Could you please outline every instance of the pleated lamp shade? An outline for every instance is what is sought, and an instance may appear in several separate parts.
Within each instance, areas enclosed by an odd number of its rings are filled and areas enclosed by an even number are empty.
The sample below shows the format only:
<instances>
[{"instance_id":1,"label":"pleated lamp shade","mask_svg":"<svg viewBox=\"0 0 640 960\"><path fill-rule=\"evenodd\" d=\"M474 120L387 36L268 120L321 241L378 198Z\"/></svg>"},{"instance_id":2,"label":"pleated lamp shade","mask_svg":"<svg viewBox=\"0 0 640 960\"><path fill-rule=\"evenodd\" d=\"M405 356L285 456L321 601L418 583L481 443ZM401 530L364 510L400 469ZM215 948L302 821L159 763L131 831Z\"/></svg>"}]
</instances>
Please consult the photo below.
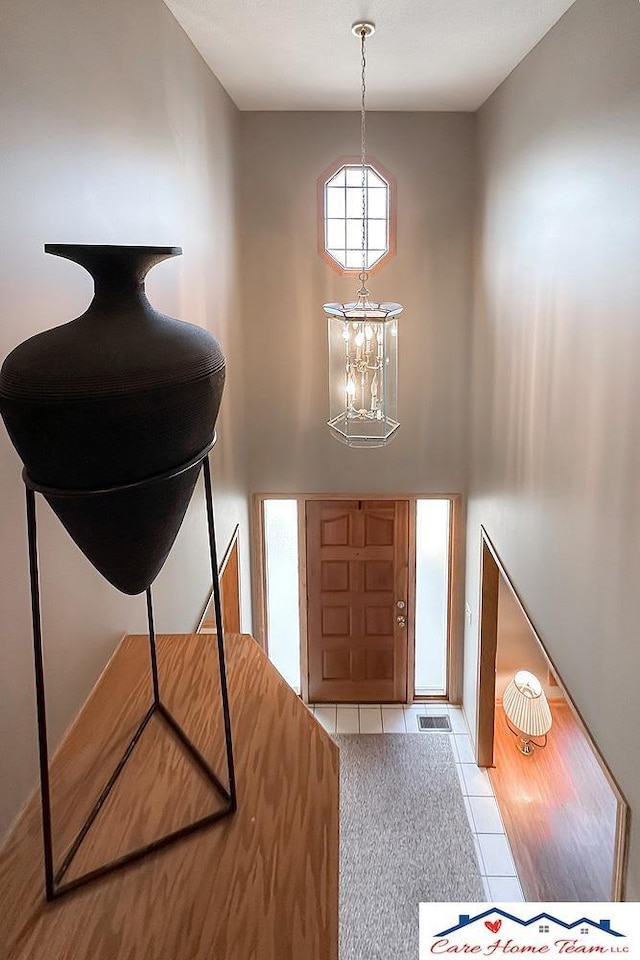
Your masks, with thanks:
<instances>
[{"instance_id":1,"label":"pleated lamp shade","mask_svg":"<svg viewBox=\"0 0 640 960\"><path fill-rule=\"evenodd\" d=\"M518 671L503 693L503 708L506 716L516 729L528 737L541 737L547 734L552 725L552 716L546 697L539 681L534 675L527 671Z\"/></svg>"}]
</instances>

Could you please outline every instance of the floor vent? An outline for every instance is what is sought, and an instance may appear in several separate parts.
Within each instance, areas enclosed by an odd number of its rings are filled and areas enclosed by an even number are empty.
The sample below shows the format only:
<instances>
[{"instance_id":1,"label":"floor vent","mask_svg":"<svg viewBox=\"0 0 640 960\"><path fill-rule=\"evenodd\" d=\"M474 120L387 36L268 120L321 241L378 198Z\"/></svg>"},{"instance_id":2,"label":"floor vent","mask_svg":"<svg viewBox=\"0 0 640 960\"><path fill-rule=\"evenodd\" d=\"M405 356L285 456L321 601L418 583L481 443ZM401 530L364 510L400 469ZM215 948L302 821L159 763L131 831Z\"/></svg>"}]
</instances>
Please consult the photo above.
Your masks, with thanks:
<instances>
[{"instance_id":1,"label":"floor vent","mask_svg":"<svg viewBox=\"0 0 640 960\"><path fill-rule=\"evenodd\" d=\"M420 731L439 732L452 732L450 720L448 715L418 715L418 727Z\"/></svg>"}]
</instances>

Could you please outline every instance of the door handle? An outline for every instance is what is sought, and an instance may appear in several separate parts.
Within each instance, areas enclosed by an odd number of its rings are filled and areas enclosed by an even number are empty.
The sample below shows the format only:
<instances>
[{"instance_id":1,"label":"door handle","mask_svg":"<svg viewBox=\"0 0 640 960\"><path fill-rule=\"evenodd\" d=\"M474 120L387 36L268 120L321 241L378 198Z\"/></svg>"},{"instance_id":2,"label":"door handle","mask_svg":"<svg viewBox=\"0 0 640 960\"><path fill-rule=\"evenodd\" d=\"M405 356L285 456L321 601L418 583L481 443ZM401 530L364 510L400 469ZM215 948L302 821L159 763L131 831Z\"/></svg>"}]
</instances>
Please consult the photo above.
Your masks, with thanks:
<instances>
[{"instance_id":1,"label":"door handle","mask_svg":"<svg viewBox=\"0 0 640 960\"><path fill-rule=\"evenodd\" d=\"M405 618L405 617L401 615L397 617L397 622L399 626L404 627L406 623Z\"/></svg>"}]
</instances>

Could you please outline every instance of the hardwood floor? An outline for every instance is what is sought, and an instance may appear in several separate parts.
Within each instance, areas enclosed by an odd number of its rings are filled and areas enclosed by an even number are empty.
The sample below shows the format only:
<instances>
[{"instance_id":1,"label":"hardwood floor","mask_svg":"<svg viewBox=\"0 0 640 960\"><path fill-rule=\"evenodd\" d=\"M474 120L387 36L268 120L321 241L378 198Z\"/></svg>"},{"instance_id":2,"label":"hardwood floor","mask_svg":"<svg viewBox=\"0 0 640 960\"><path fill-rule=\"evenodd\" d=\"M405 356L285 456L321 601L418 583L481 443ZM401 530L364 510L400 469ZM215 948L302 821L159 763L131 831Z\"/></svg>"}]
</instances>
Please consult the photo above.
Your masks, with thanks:
<instances>
[{"instance_id":1,"label":"hardwood floor","mask_svg":"<svg viewBox=\"0 0 640 960\"><path fill-rule=\"evenodd\" d=\"M507 730L501 704L496 705L494 756L495 767L490 774L525 895L529 901L610 901L616 819L616 799L588 743L565 702L550 702L553 724L546 749L537 749L532 756L524 756L517 749L514 736Z\"/></svg>"},{"instance_id":2,"label":"hardwood floor","mask_svg":"<svg viewBox=\"0 0 640 960\"><path fill-rule=\"evenodd\" d=\"M338 960L338 748L249 636L228 635L225 639L238 792L237 813L122 870L47 905L44 899L39 793L28 803L0 854L0 956L18 960L294 960ZM125 637L51 763L58 859L90 808L149 702L147 638ZM151 721L72 866L82 872L215 808L216 797L164 726ZM215 644L200 635L157 638L162 697L217 770L224 769L220 719L216 710L217 666Z\"/></svg>"}]
</instances>

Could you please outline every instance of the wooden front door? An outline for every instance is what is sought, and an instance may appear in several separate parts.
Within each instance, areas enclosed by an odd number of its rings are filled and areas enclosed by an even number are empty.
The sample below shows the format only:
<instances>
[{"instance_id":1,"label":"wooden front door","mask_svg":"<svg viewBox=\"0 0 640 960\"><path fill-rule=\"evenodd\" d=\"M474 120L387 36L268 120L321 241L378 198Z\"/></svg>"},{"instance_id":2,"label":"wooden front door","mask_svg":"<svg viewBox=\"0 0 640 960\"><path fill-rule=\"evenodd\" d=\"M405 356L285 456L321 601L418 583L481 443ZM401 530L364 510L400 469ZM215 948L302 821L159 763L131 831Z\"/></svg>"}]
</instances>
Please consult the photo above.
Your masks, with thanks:
<instances>
[{"instance_id":1,"label":"wooden front door","mask_svg":"<svg viewBox=\"0 0 640 960\"><path fill-rule=\"evenodd\" d=\"M311 702L405 702L407 690L407 671L408 501L307 501L306 510L309 698Z\"/></svg>"}]
</instances>

